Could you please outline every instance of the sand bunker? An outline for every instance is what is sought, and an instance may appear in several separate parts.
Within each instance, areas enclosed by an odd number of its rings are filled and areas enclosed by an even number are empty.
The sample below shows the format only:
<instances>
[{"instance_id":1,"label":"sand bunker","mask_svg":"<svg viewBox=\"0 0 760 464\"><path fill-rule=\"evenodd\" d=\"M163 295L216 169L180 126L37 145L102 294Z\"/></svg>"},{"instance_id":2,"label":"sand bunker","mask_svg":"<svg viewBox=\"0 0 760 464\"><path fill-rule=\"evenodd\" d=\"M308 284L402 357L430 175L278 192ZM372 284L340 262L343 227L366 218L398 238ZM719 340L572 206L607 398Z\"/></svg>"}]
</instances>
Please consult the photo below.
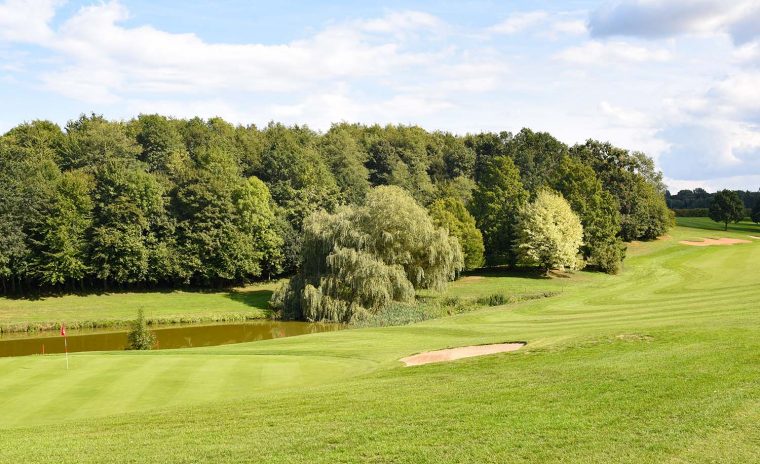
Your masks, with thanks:
<instances>
[{"instance_id":1,"label":"sand bunker","mask_svg":"<svg viewBox=\"0 0 760 464\"><path fill-rule=\"evenodd\" d=\"M705 246L712 246L731 245L745 243L751 243L750 241L739 239L724 238L716 239L707 238L702 241L680 241L679 243L684 245L704 247Z\"/></svg>"},{"instance_id":2,"label":"sand bunker","mask_svg":"<svg viewBox=\"0 0 760 464\"><path fill-rule=\"evenodd\" d=\"M498 344L470 346L448 349L426 352L403 358L400 361L404 362L406 366L413 366L438 362L451 361L464 358L486 355L505 352L515 351L525 346L526 343L514 342L512 343L504 343Z\"/></svg>"},{"instance_id":3,"label":"sand bunker","mask_svg":"<svg viewBox=\"0 0 760 464\"><path fill-rule=\"evenodd\" d=\"M749 237L756 240L760 240L760 237L751 235Z\"/></svg>"}]
</instances>

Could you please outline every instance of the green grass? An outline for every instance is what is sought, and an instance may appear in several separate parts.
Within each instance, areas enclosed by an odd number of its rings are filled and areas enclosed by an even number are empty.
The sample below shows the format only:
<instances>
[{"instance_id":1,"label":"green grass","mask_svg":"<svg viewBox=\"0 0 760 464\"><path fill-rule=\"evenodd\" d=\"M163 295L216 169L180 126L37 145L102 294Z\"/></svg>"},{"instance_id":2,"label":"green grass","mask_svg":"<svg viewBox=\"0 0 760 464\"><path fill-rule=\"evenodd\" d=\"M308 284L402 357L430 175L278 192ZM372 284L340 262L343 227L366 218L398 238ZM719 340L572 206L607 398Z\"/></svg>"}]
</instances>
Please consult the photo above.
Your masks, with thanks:
<instances>
[{"instance_id":1,"label":"green grass","mask_svg":"<svg viewBox=\"0 0 760 464\"><path fill-rule=\"evenodd\" d=\"M153 323L191 321L218 321L263 318L268 316L268 301L277 283L266 283L225 291L196 292L188 291L144 292L123 292L81 295L49 296L34 299L26 298L0 298L0 332L55 327L63 320L70 327L83 326L105 327L122 324L134 319L139 307L144 308L146 318Z\"/></svg>"},{"instance_id":2,"label":"green grass","mask_svg":"<svg viewBox=\"0 0 760 464\"><path fill-rule=\"evenodd\" d=\"M707 237L760 235L760 227L742 223L727 232L712 230L709 221L686 218L690 227L676 227L667 239L632 245L623 275L615 276L581 273L571 279L541 279L491 275L456 283L446 294L465 298L499 292L561 291L559 296L481 310L401 327L358 329L236 345L158 352L76 353L67 373L62 356L0 359L0 462L530 462L629 463L760 462L760 277L760 242L720 247L689 247L676 242ZM400 357L430 349L508 341L527 341L521 351L411 368L400 367Z\"/></svg>"}]
</instances>

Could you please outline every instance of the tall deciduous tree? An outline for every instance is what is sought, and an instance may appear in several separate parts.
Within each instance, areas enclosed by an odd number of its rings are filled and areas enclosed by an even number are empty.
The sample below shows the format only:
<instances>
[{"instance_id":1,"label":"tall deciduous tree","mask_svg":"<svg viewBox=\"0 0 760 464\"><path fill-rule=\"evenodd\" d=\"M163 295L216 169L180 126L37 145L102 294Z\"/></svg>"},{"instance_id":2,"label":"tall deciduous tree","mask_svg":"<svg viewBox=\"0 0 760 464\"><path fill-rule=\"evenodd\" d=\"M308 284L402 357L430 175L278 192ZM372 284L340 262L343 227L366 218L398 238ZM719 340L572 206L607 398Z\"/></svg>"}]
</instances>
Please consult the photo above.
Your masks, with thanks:
<instances>
[{"instance_id":1,"label":"tall deciduous tree","mask_svg":"<svg viewBox=\"0 0 760 464\"><path fill-rule=\"evenodd\" d=\"M154 176L134 165L138 162L119 159L110 159L96 167L94 176L95 182L94 191L93 226L90 238L90 257L96 276L105 283L131 284L144 281L149 277L150 247L150 237L157 218L165 212L164 191Z\"/></svg>"},{"instance_id":2,"label":"tall deciduous tree","mask_svg":"<svg viewBox=\"0 0 760 464\"><path fill-rule=\"evenodd\" d=\"M86 234L92 223L92 213L93 203L90 195L93 185L92 177L80 170L68 171L56 177L53 182L51 195L45 204L43 213L39 218L39 222L31 227L30 234L33 263L34 276L41 285L58 285L70 283L82 282L89 270L88 262Z\"/></svg>"},{"instance_id":3,"label":"tall deciduous tree","mask_svg":"<svg viewBox=\"0 0 760 464\"><path fill-rule=\"evenodd\" d=\"M546 132L534 132L528 128L524 128L512 137L507 144L507 153L514 161L519 170L524 188L533 194L542 188L546 187L550 184L550 180L563 158L568 152L567 146Z\"/></svg>"},{"instance_id":4,"label":"tall deciduous tree","mask_svg":"<svg viewBox=\"0 0 760 464\"><path fill-rule=\"evenodd\" d=\"M583 229L580 220L565 199L560 195L545 190L538 192L535 200L522 208L520 214L519 231L515 247L521 261L527 264L537 265L544 269L575 269L577 265L577 255L583 239Z\"/></svg>"},{"instance_id":5,"label":"tall deciduous tree","mask_svg":"<svg viewBox=\"0 0 760 464\"><path fill-rule=\"evenodd\" d=\"M760 198L758 198L758 199L754 205L751 212L751 220L756 223L760 223Z\"/></svg>"},{"instance_id":6,"label":"tall deciduous tree","mask_svg":"<svg viewBox=\"0 0 760 464\"><path fill-rule=\"evenodd\" d=\"M608 192L604 190L593 169L589 166L583 164L577 159L566 156L562 159L553 175L553 187L561 193L581 220L584 232L584 242L581 248L584 258L604 271L610 273L616 273L620 268L624 254L625 248L617 236L620 231L620 221L619 206L616 199Z\"/></svg>"},{"instance_id":7,"label":"tall deciduous tree","mask_svg":"<svg viewBox=\"0 0 760 464\"><path fill-rule=\"evenodd\" d=\"M177 228L178 246L183 258L183 274L186 281L216 285L233 281L247 281L266 272L271 275L279 270L282 239L276 234L270 194L265 184L255 177L244 179L238 174L238 166L226 153L212 152L197 162L192 162L177 174L177 190L174 203L174 211L178 221Z\"/></svg>"},{"instance_id":8,"label":"tall deciduous tree","mask_svg":"<svg viewBox=\"0 0 760 464\"><path fill-rule=\"evenodd\" d=\"M584 164L592 167L600 180L604 189L615 197L620 207L621 221L620 237L626 241L641 239L653 239L663 234L673 223L673 219L666 205L664 196L665 192L661 173L656 170L651 159L638 152L631 153L626 150L615 147L609 143L588 140L585 144L573 146L569 153Z\"/></svg>"},{"instance_id":9,"label":"tall deciduous tree","mask_svg":"<svg viewBox=\"0 0 760 464\"><path fill-rule=\"evenodd\" d=\"M484 248L482 235L476 226L475 220L466 208L463 202L456 198L449 197L437 200L429 207L430 215L436 226L447 229L451 235L457 238L464 254L464 269L476 269L484 264Z\"/></svg>"},{"instance_id":10,"label":"tall deciduous tree","mask_svg":"<svg viewBox=\"0 0 760 464\"><path fill-rule=\"evenodd\" d=\"M498 156L487 161L480 176L477 189L473 193L473 199L471 209L477 224L483 235L486 255L486 262L490 265L507 264L515 264L515 257L512 246L515 237L517 217L520 209L527 201L528 195L523 187L519 177L519 173L512 160L506 156Z\"/></svg>"},{"instance_id":11,"label":"tall deciduous tree","mask_svg":"<svg viewBox=\"0 0 760 464\"><path fill-rule=\"evenodd\" d=\"M368 178L369 172L365 166L366 156L358 143L352 136L349 131L339 126L334 126L320 139L319 149L334 176L341 193L343 201L349 203L356 203L362 201L370 187Z\"/></svg>"},{"instance_id":12,"label":"tall deciduous tree","mask_svg":"<svg viewBox=\"0 0 760 464\"><path fill-rule=\"evenodd\" d=\"M708 214L711 219L716 222L724 223L726 231L730 222L740 222L745 216L745 208L737 193L729 190L723 190L716 193L713 198L709 208Z\"/></svg>"}]
</instances>

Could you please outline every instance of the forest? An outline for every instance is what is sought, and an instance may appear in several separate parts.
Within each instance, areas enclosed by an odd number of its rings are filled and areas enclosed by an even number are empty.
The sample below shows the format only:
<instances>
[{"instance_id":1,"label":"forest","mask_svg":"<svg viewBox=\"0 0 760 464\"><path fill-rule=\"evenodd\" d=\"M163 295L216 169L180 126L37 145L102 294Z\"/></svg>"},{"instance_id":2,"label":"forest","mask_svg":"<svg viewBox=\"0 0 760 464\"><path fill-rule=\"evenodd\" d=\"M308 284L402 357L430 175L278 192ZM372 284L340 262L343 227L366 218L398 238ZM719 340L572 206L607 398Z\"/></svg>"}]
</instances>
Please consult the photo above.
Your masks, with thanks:
<instances>
[{"instance_id":1,"label":"forest","mask_svg":"<svg viewBox=\"0 0 760 464\"><path fill-rule=\"evenodd\" d=\"M455 134L401 125L335 124L325 132L273 123L264 127L233 125L221 119L177 119L145 114L128 121L113 121L92 113L71 121L62 128L46 120L20 124L0 137L0 278L3 294L24 296L42 292L77 292L151 288L217 287L283 276L296 276L276 297L282 306L296 292L319 290L335 300L358 298L354 293L372 277L392 289L388 295L367 294L362 307L373 308L387 300L408 299L416 288L433 288L466 270L485 266L594 268L604 272L617 273L624 258L624 241L657 239L674 221L666 205L662 176L648 156L594 140L569 147L545 132ZM339 320L351 313L347 305L313 304L311 318L327 317L318 311L342 311ZM342 283L365 273L368 277L350 288L349 298ZM562 237L573 236L570 246Z\"/></svg>"}]
</instances>

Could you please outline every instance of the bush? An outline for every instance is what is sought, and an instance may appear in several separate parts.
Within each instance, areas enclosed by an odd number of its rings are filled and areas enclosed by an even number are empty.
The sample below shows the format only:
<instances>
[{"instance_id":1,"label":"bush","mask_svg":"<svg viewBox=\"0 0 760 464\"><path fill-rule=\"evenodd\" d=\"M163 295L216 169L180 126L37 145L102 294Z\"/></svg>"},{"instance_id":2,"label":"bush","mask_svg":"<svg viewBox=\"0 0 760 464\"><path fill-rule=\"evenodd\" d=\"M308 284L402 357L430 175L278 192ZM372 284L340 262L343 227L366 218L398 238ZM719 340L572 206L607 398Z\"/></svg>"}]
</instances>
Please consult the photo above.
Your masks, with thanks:
<instances>
[{"instance_id":1,"label":"bush","mask_svg":"<svg viewBox=\"0 0 760 464\"><path fill-rule=\"evenodd\" d=\"M434 318L437 316L431 311L429 306L424 304L417 304L393 303L385 307L383 311L372 314L368 313L363 313L357 314L351 322L351 325L358 327L380 327L405 325L415 323Z\"/></svg>"},{"instance_id":2,"label":"bush","mask_svg":"<svg viewBox=\"0 0 760 464\"><path fill-rule=\"evenodd\" d=\"M497 306L506 304L511 302L509 297L503 293L495 293L490 295L482 297L479 297L476 301L479 305L488 306Z\"/></svg>"},{"instance_id":3,"label":"bush","mask_svg":"<svg viewBox=\"0 0 760 464\"><path fill-rule=\"evenodd\" d=\"M127 350L150 350L155 343L156 339L154 334L147 329L147 325L142 307L138 311L137 319L132 324L132 328L128 335Z\"/></svg>"},{"instance_id":4,"label":"bush","mask_svg":"<svg viewBox=\"0 0 760 464\"><path fill-rule=\"evenodd\" d=\"M598 244L592 251L590 258L590 263L602 271L611 274L616 274L620 272L625 255L626 247L618 238L614 240L607 241L602 244Z\"/></svg>"}]
</instances>

